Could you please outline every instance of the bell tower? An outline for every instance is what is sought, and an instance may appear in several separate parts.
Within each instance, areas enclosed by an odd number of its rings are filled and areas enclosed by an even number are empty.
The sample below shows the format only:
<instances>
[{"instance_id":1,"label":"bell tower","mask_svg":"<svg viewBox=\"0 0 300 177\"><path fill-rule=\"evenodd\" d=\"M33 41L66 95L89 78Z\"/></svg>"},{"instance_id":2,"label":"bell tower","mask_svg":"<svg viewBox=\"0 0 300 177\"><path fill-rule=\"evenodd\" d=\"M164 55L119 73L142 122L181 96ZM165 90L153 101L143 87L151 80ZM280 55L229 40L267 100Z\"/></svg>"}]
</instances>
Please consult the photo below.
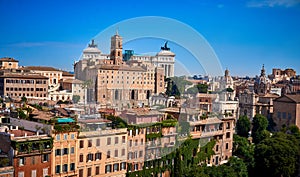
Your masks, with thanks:
<instances>
[{"instance_id":1,"label":"bell tower","mask_svg":"<svg viewBox=\"0 0 300 177\"><path fill-rule=\"evenodd\" d=\"M110 55L110 59L114 61L112 62L116 65L121 65L123 63L122 48L122 37L118 35L118 30L117 30L115 35L111 37L111 44Z\"/></svg>"}]
</instances>

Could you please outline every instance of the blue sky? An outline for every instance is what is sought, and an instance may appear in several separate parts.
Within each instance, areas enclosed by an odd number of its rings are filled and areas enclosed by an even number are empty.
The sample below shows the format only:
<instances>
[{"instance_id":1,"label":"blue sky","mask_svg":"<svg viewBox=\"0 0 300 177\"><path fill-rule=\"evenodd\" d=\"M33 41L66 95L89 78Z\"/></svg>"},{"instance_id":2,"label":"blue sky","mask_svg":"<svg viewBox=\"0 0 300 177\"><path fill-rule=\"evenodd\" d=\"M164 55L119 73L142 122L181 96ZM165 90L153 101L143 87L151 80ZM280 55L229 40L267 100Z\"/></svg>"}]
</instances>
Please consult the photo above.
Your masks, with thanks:
<instances>
[{"instance_id":1,"label":"blue sky","mask_svg":"<svg viewBox=\"0 0 300 177\"><path fill-rule=\"evenodd\" d=\"M31 65L50 66L71 71L74 60L78 60L82 51L90 40L106 28L120 21L136 17L147 16L158 16L171 18L183 22L196 30L204 37L214 50L220 61L223 69L227 68L231 71L231 75L254 76L258 74L263 63L270 74L272 68L293 68L300 73L300 66L299 62L300 56L300 5L299 0L267 0L257 1L253 0L205 1L186 0L182 1L153 0L149 1L117 1L62 1L54 0L50 1L26 0L0 0L0 57L8 56L18 59L21 65ZM192 74L204 74L202 68L193 64L193 56L182 48L170 42L171 50L177 54L176 59L185 65ZM154 40L146 41L136 40L124 45L124 48L134 49L135 53L158 52L164 41L160 40ZM126 34L122 34L122 29L119 29L121 35L126 39Z\"/></svg>"}]
</instances>

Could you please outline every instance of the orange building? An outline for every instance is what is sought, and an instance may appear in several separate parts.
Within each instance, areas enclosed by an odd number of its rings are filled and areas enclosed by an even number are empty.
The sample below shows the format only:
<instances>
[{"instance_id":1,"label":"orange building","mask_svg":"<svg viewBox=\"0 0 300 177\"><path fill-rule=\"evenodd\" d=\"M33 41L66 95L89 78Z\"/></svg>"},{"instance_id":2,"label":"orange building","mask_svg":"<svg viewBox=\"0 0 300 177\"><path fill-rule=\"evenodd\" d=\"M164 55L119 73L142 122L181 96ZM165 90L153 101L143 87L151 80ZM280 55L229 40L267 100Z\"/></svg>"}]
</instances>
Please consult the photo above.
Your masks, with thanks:
<instances>
[{"instance_id":1,"label":"orange building","mask_svg":"<svg viewBox=\"0 0 300 177\"><path fill-rule=\"evenodd\" d=\"M77 159L78 155L77 150L77 144L78 132L79 128L76 124L75 120L71 118L57 118L54 120L55 124L52 131L53 144L53 148L51 156L52 162L52 168L51 173L53 177L63 177L67 176L70 177L74 176L74 177L78 175L77 166L76 168L77 163Z\"/></svg>"}]
</instances>

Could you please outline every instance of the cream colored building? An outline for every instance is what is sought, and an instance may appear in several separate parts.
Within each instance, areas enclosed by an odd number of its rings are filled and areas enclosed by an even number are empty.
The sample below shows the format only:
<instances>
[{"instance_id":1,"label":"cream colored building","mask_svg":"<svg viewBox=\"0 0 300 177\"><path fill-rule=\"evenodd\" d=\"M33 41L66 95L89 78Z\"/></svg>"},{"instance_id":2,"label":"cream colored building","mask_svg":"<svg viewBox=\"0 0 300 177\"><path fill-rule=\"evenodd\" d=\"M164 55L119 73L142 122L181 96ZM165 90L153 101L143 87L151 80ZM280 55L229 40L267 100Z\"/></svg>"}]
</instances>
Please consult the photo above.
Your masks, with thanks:
<instances>
[{"instance_id":1,"label":"cream colored building","mask_svg":"<svg viewBox=\"0 0 300 177\"><path fill-rule=\"evenodd\" d=\"M115 177L126 177L127 157L127 128L115 129L104 129L98 128L96 129L83 130L79 135L78 140L78 153L77 162L78 176L81 177L91 176L108 177L114 176ZM82 120L80 124L86 124L91 121L100 121L93 118L93 120Z\"/></svg>"},{"instance_id":2,"label":"cream colored building","mask_svg":"<svg viewBox=\"0 0 300 177\"><path fill-rule=\"evenodd\" d=\"M0 61L0 69L17 69L19 68L18 64L18 60L16 60L12 58L8 57L3 57L5 58L1 58Z\"/></svg>"},{"instance_id":3,"label":"cream colored building","mask_svg":"<svg viewBox=\"0 0 300 177\"><path fill-rule=\"evenodd\" d=\"M109 59L105 59L99 50L93 42L89 46L84 52L84 56L82 60L74 64L75 78L85 81L90 80L92 84L87 89L87 102L96 102L102 104L103 108L107 106L120 109L131 107L141 107L149 104L149 99L151 95L160 93L164 91L164 69L147 62L132 60L127 62L123 61L123 56L122 37L116 33L115 35L111 37L111 47ZM89 49L89 52L85 51Z\"/></svg>"}]
</instances>

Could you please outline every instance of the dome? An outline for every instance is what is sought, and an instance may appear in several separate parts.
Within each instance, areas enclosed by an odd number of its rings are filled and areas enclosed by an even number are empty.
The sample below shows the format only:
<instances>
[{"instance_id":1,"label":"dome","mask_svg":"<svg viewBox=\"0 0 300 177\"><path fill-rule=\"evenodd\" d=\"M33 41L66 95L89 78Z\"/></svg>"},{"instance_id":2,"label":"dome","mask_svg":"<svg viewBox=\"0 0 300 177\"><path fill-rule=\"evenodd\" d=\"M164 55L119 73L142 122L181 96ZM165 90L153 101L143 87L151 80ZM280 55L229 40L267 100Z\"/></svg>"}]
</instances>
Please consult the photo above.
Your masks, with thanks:
<instances>
[{"instance_id":1,"label":"dome","mask_svg":"<svg viewBox=\"0 0 300 177\"><path fill-rule=\"evenodd\" d=\"M101 53L101 52L98 48L94 47L88 47L82 51L84 52L82 53Z\"/></svg>"},{"instance_id":2,"label":"dome","mask_svg":"<svg viewBox=\"0 0 300 177\"><path fill-rule=\"evenodd\" d=\"M157 56L175 56L175 54L169 50L161 50L158 54L157 52Z\"/></svg>"},{"instance_id":3,"label":"dome","mask_svg":"<svg viewBox=\"0 0 300 177\"><path fill-rule=\"evenodd\" d=\"M95 44L94 38L91 42L92 43L87 45L89 46L87 48L83 50L83 53L95 53L99 54L102 52L98 49L97 44Z\"/></svg>"}]
</instances>

